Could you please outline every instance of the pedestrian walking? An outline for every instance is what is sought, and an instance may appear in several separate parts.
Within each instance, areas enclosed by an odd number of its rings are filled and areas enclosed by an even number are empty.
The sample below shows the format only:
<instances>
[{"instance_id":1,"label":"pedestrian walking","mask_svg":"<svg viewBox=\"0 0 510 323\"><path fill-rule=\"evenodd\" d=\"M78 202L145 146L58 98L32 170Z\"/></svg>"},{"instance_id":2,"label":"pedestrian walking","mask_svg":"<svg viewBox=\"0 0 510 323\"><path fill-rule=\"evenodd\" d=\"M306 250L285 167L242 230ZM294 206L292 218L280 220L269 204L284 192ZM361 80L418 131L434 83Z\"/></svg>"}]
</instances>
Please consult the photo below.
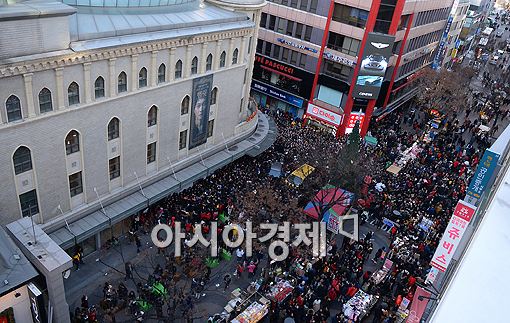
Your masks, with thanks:
<instances>
[{"instance_id":1,"label":"pedestrian walking","mask_svg":"<svg viewBox=\"0 0 510 323\"><path fill-rule=\"evenodd\" d=\"M141 243L141 241L138 235L135 235L135 241L137 249L137 253L140 253Z\"/></svg>"},{"instance_id":2,"label":"pedestrian walking","mask_svg":"<svg viewBox=\"0 0 510 323\"><path fill-rule=\"evenodd\" d=\"M131 263L130 262L126 262L125 265L125 280L127 281L129 279L133 279L133 267Z\"/></svg>"},{"instance_id":3,"label":"pedestrian walking","mask_svg":"<svg viewBox=\"0 0 510 323\"><path fill-rule=\"evenodd\" d=\"M225 292L228 288L232 280L231 275L227 273L224 277L224 290Z\"/></svg>"},{"instance_id":4,"label":"pedestrian walking","mask_svg":"<svg viewBox=\"0 0 510 323\"><path fill-rule=\"evenodd\" d=\"M75 270L78 271L80 266L80 258L81 258L79 253L75 253L72 258L72 262L75 267Z\"/></svg>"},{"instance_id":5,"label":"pedestrian walking","mask_svg":"<svg viewBox=\"0 0 510 323\"><path fill-rule=\"evenodd\" d=\"M377 250L375 255L373 259L371 260L375 263L379 263L378 262L382 255L385 250L385 247L382 247Z\"/></svg>"}]
</instances>

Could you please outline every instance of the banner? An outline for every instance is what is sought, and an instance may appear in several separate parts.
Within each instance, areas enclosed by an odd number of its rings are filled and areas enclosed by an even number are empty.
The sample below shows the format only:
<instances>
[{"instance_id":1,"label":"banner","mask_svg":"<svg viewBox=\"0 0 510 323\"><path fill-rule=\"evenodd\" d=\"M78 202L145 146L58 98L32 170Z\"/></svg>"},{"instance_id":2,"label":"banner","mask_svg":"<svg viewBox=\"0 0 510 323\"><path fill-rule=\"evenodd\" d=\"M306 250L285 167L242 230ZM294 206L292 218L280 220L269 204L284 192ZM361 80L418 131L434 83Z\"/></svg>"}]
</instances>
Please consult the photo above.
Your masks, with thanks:
<instances>
[{"instance_id":1,"label":"banner","mask_svg":"<svg viewBox=\"0 0 510 323\"><path fill-rule=\"evenodd\" d=\"M304 100L300 98L288 93L271 86L255 80L252 80L252 89L257 90L257 91L276 98L286 102L299 108L303 107Z\"/></svg>"},{"instance_id":2,"label":"banner","mask_svg":"<svg viewBox=\"0 0 510 323\"><path fill-rule=\"evenodd\" d=\"M345 133L347 134L352 133L353 129L357 120L360 124L359 127L361 131L365 117L365 113L358 112L354 112L349 115L349 119L346 126Z\"/></svg>"},{"instance_id":3,"label":"banner","mask_svg":"<svg viewBox=\"0 0 510 323\"><path fill-rule=\"evenodd\" d=\"M431 265L440 271L445 272L457 248L468 225L476 210L476 207L461 200L459 200L456 206L452 216L444 233L443 236L438 245L435 253L431 261Z\"/></svg>"},{"instance_id":4,"label":"banner","mask_svg":"<svg viewBox=\"0 0 510 323\"><path fill-rule=\"evenodd\" d=\"M500 155L488 149L487 149L479 163L475 173L472 178L469 186L467 191L466 200L469 204L477 205L478 200L480 199L493 175L497 165Z\"/></svg>"},{"instance_id":5,"label":"banner","mask_svg":"<svg viewBox=\"0 0 510 323\"><path fill-rule=\"evenodd\" d=\"M421 287L417 286L411 305L408 318L407 317L406 323L419 323L423 314L428 303L428 299L431 295L431 293ZM418 298L422 297L425 299L421 300Z\"/></svg>"},{"instance_id":6,"label":"banner","mask_svg":"<svg viewBox=\"0 0 510 323\"><path fill-rule=\"evenodd\" d=\"M204 143L207 141L207 134L210 109L210 98L213 80L213 74L193 79L192 103L190 128L189 143L189 150Z\"/></svg>"},{"instance_id":7,"label":"banner","mask_svg":"<svg viewBox=\"0 0 510 323\"><path fill-rule=\"evenodd\" d=\"M322 120L335 125L338 126L341 124L342 120L342 116L336 113L317 106L309 102L307 110L307 114L317 119Z\"/></svg>"}]
</instances>

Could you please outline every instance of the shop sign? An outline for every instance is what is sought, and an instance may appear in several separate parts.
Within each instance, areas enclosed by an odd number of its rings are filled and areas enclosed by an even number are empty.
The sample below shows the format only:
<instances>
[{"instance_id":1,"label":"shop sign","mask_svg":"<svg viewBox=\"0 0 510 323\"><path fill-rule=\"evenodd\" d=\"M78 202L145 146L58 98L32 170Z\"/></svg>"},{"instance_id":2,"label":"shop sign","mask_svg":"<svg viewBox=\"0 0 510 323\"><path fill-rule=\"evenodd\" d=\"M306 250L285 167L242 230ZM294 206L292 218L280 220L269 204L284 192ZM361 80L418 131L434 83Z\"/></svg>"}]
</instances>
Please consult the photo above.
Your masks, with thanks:
<instances>
[{"instance_id":1,"label":"shop sign","mask_svg":"<svg viewBox=\"0 0 510 323\"><path fill-rule=\"evenodd\" d=\"M293 75L295 70L291 67L264 57L259 55L256 55L255 60L256 62L260 63L260 64L271 68L278 71L283 72L287 74Z\"/></svg>"},{"instance_id":2,"label":"shop sign","mask_svg":"<svg viewBox=\"0 0 510 323\"><path fill-rule=\"evenodd\" d=\"M278 89L260 82L253 79L252 84L252 88L260 92L276 98L286 102L299 108L303 106L304 101L300 98L282 91Z\"/></svg>"},{"instance_id":3,"label":"shop sign","mask_svg":"<svg viewBox=\"0 0 510 323\"><path fill-rule=\"evenodd\" d=\"M318 51L316 49L305 46L301 44L298 44L282 38L277 38L277 41L283 44L293 47L303 50L309 51L313 53L318 53Z\"/></svg>"},{"instance_id":4,"label":"shop sign","mask_svg":"<svg viewBox=\"0 0 510 323\"><path fill-rule=\"evenodd\" d=\"M359 121L360 125L360 130L362 126L365 118L365 114L363 113L351 113L349 117L348 123L347 123L345 132L347 133L351 133L355 125L356 121Z\"/></svg>"},{"instance_id":5,"label":"shop sign","mask_svg":"<svg viewBox=\"0 0 510 323\"><path fill-rule=\"evenodd\" d=\"M326 59L334 61L351 67L355 65L356 63L357 62L348 59L328 52L324 52L323 57Z\"/></svg>"},{"instance_id":6,"label":"shop sign","mask_svg":"<svg viewBox=\"0 0 510 323\"><path fill-rule=\"evenodd\" d=\"M421 319L428 303L428 299L430 298L431 294L430 292L418 286L417 286L411 305L408 318L407 317L406 323L417 323L421 322Z\"/></svg>"},{"instance_id":7,"label":"shop sign","mask_svg":"<svg viewBox=\"0 0 510 323\"><path fill-rule=\"evenodd\" d=\"M441 240L438 245L435 253L431 261L431 265L440 271L445 272L458 246L469 223L476 211L476 207L466 202L459 200L455 208L452 216L445 231Z\"/></svg>"},{"instance_id":8,"label":"shop sign","mask_svg":"<svg viewBox=\"0 0 510 323\"><path fill-rule=\"evenodd\" d=\"M28 283L27 286L29 296L30 306L31 311L33 320L34 323L41 323L46 321L44 307L42 292L38 289L36 285L32 283Z\"/></svg>"},{"instance_id":9,"label":"shop sign","mask_svg":"<svg viewBox=\"0 0 510 323\"><path fill-rule=\"evenodd\" d=\"M476 206L479 199L480 199L486 188L495 171L500 155L488 149L487 149L479 163L475 173L471 180L470 184L468 188L466 197L466 201Z\"/></svg>"},{"instance_id":10,"label":"shop sign","mask_svg":"<svg viewBox=\"0 0 510 323\"><path fill-rule=\"evenodd\" d=\"M307 110L307 114L312 116L315 118L326 121L335 125L338 126L341 124L342 120L342 116L338 114L328 110L324 109L313 104L309 103L308 106Z\"/></svg>"}]
</instances>

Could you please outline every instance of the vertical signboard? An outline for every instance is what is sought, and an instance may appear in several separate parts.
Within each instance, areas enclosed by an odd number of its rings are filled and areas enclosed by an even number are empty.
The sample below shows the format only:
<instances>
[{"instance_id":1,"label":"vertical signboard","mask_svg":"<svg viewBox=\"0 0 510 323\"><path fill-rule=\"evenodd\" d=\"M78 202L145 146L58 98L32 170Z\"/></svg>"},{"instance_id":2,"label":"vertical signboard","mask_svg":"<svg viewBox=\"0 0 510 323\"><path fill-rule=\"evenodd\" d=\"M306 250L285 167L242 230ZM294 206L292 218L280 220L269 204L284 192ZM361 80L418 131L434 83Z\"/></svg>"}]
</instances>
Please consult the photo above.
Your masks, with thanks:
<instances>
[{"instance_id":1,"label":"vertical signboard","mask_svg":"<svg viewBox=\"0 0 510 323\"><path fill-rule=\"evenodd\" d=\"M445 272L459 244L468 225L475 213L476 207L466 202L459 200L454 210L453 214L443 235L443 236L438 245L435 253L431 261L431 266L442 272Z\"/></svg>"},{"instance_id":2,"label":"vertical signboard","mask_svg":"<svg viewBox=\"0 0 510 323\"><path fill-rule=\"evenodd\" d=\"M446 51L445 47L454 17L456 14L457 9L459 2L459 0L455 0L453 4L452 5L448 19L442 35L440 43L437 49L437 52L434 58L434 60L432 64L432 68L435 69L439 68L443 61L444 53Z\"/></svg>"},{"instance_id":3,"label":"vertical signboard","mask_svg":"<svg viewBox=\"0 0 510 323\"><path fill-rule=\"evenodd\" d=\"M393 46L395 37L390 35L375 33L369 33L363 53L361 64L354 89L353 94L354 98L371 99L377 99L381 88L388 65L389 59L392 55Z\"/></svg>"},{"instance_id":4,"label":"vertical signboard","mask_svg":"<svg viewBox=\"0 0 510 323\"><path fill-rule=\"evenodd\" d=\"M192 103L190 127L189 148L190 149L205 143L207 140L207 132L210 110L210 98L213 80L213 75L207 75L207 76L193 79Z\"/></svg>"},{"instance_id":5,"label":"vertical signboard","mask_svg":"<svg viewBox=\"0 0 510 323\"><path fill-rule=\"evenodd\" d=\"M477 205L479 199L480 199L486 188L495 171L500 155L488 149L487 149L479 163L475 173L472 178L470 184L468 188L467 193L465 200L470 204Z\"/></svg>"},{"instance_id":6,"label":"vertical signboard","mask_svg":"<svg viewBox=\"0 0 510 323\"><path fill-rule=\"evenodd\" d=\"M355 125L356 121L359 121L360 125L359 124L360 129L362 128L365 117L365 114L360 112L358 113L351 113L349 117L348 124L347 122L345 133L348 134L352 132Z\"/></svg>"},{"instance_id":7,"label":"vertical signboard","mask_svg":"<svg viewBox=\"0 0 510 323\"><path fill-rule=\"evenodd\" d=\"M45 309L42 292L38 289L36 285L32 283L28 283L27 286L29 297L30 305L33 321L35 323L41 323L46 322L46 314Z\"/></svg>"},{"instance_id":8,"label":"vertical signboard","mask_svg":"<svg viewBox=\"0 0 510 323\"><path fill-rule=\"evenodd\" d=\"M424 289L418 286L416 289L411 305L409 312L409 314L407 318L406 323L418 323L420 322L424 312L428 303L428 299L431 297L431 293Z\"/></svg>"}]
</instances>

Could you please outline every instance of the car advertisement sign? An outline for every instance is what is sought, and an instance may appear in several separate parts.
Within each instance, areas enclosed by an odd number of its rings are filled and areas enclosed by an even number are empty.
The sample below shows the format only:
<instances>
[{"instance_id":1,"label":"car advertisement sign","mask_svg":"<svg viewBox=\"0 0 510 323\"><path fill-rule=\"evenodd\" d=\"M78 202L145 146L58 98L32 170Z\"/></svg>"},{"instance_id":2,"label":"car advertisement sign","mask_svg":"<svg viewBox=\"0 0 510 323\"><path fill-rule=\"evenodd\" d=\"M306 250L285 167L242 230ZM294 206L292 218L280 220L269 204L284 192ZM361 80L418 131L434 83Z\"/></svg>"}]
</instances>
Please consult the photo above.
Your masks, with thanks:
<instances>
[{"instance_id":1,"label":"car advertisement sign","mask_svg":"<svg viewBox=\"0 0 510 323\"><path fill-rule=\"evenodd\" d=\"M371 99L377 99L381 88L392 52L395 37L390 35L375 33L369 33L363 54L353 94L354 98Z\"/></svg>"}]
</instances>

